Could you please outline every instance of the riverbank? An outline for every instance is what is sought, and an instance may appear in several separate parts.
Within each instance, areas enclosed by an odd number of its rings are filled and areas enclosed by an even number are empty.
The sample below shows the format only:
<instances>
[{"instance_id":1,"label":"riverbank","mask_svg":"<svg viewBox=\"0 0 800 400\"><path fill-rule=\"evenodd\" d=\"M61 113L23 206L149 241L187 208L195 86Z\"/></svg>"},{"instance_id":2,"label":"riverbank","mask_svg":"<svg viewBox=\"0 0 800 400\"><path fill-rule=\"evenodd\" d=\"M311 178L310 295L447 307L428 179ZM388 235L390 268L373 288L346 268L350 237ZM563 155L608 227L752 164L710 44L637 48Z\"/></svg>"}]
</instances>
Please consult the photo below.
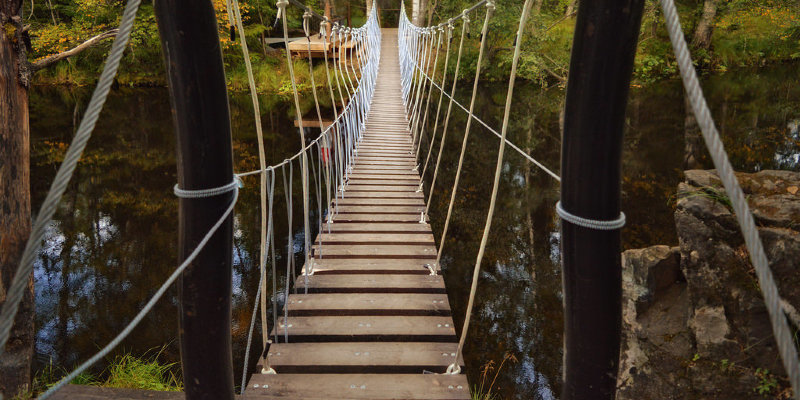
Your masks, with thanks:
<instances>
[{"instance_id":1,"label":"riverbank","mask_svg":"<svg viewBox=\"0 0 800 400\"><path fill-rule=\"evenodd\" d=\"M726 194L715 171L687 170L684 181L678 185L674 218L680 246L653 246L642 249L628 250L623 253L623 334L618 399L692 398L739 399L792 399L791 389L779 355L758 281ZM799 172L767 170L751 174L738 172L737 177L751 207L796 345L800 331L800 278L796 261L800 255L800 178Z\"/></svg>"}]
</instances>

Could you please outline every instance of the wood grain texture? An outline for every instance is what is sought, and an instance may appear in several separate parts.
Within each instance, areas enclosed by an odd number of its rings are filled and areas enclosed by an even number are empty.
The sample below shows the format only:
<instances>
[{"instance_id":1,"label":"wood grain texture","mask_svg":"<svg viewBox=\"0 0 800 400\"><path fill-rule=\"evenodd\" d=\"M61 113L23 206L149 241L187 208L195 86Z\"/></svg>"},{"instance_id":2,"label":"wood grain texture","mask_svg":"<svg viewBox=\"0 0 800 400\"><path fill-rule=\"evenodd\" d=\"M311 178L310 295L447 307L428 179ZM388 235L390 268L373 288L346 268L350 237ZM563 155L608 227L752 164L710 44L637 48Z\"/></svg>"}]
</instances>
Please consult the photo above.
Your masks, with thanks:
<instances>
[{"instance_id":1,"label":"wood grain texture","mask_svg":"<svg viewBox=\"0 0 800 400\"><path fill-rule=\"evenodd\" d=\"M254 374L249 383L247 390L242 397L246 399L294 399L317 400L342 399L410 399L443 400L463 400L470 399L469 386L465 375L405 374L280 374L276 375Z\"/></svg>"}]
</instances>

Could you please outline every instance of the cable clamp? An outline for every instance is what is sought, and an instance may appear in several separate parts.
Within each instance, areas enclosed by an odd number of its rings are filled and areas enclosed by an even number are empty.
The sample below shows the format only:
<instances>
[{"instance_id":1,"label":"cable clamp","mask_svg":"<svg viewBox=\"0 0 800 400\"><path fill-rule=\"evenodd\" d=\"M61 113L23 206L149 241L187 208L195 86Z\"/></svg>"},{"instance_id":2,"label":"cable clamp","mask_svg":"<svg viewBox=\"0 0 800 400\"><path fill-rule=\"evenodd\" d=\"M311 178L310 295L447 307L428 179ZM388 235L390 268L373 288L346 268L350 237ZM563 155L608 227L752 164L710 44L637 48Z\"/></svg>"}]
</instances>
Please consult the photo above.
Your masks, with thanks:
<instances>
[{"instance_id":1,"label":"cable clamp","mask_svg":"<svg viewBox=\"0 0 800 400\"><path fill-rule=\"evenodd\" d=\"M626 222L626 217L623 211L621 212L618 218L614 220L594 220L577 216L563 209L560 201L556 203L556 212L562 220L572 223L572 224L586 228L598 230L614 230L622 228Z\"/></svg>"},{"instance_id":2,"label":"cable clamp","mask_svg":"<svg viewBox=\"0 0 800 400\"><path fill-rule=\"evenodd\" d=\"M191 190L187 189L181 189L178 184L175 184L173 191L176 196L180 198L195 199L212 197L234 191L243 187L243 182L238 176L234 176L233 180L231 183L218 187L206 189Z\"/></svg>"},{"instance_id":3,"label":"cable clamp","mask_svg":"<svg viewBox=\"0 0 800 400\"><path fill-rule=\"evenodd\" d=\"M425 213L423 212L421 212L421 214L419 222L420 224L424 224L427 223Z\"/></svg>"},{"instance_id":4,"label":"cable clamp","mask_svg":"<svg viewBox=\"0 0 800 400\"><path fill-rule=\"evenodd\" d=\"M273 368L269 367L270 368L262 368L261 373L262 374L268 374L272 375L277 374L275 370Z\"/></svg>"},{"instance_id":5,"label":"cable clamp","mask_svg":"<svg viewBox=\"0 0 800 400\"><path fill-rule=\"evenodd\" d=\"M486 5L487 9L489 9L492 11L494 11L496 8L494 0L487 0Z\"/></svg>"},{"instance_id":6,"label":"cable clamp","mask_svg":"<svg viewBox=\"0 0 800 400\"><path fill-rule=\"evenodd\" d=\"M416 193L419 193L423 191L423 184L421 181L418 188L416 191Z\"/></svg>"}]
</instances>

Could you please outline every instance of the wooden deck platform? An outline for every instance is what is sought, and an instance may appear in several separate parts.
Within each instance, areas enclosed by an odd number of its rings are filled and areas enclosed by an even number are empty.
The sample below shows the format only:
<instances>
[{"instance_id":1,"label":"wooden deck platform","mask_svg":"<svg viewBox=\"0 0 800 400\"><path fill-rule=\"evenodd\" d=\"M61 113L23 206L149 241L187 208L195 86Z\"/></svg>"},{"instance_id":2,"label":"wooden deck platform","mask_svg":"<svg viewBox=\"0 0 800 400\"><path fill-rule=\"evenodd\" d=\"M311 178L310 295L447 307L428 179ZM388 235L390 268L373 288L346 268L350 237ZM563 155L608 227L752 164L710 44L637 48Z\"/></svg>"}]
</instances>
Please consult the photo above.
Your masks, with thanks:
<instances>
[{"instance_id":1,"label":"wooden deck platform","mask_svg":"<svg viewBox=\"0 0 800 400\"><path fill-rule=\"evenodd\" d=\"M271 344L261 363L274 368L277 374L254 374L250 379L243 398L254 399L302 398L307 399L470 399L467 376L442 374L455 357L457 338L442 276L430 276L425 264L435 262L437 252L430 225L419 222L424 206L423 194L416 192L420 178L414 167L411 138L402 104L397 47L397 30L383 31L382 55L377 87L354 169L334 220L314 241L313 275L308 278L308 294L290 294L287 303L289 318L278 322L277 332L280 338L288 332L288 343ZM294 285L303 293L306 288L305 279L300 275Z\"/></svg>"}]
</instances>

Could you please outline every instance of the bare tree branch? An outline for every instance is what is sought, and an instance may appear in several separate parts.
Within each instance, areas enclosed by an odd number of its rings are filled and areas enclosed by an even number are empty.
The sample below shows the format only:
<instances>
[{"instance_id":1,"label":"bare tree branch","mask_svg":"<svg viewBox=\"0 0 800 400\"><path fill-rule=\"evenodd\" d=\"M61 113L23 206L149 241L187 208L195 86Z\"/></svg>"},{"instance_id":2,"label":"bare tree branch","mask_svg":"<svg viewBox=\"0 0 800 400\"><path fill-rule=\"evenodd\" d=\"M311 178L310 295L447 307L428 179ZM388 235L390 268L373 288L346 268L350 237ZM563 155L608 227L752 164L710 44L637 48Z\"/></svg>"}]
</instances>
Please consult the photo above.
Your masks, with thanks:
<instances>
[{"instance_id":1,"label":"bare tree branch","mask_svg":"<svg viewBox=\"0 0 800 400\"><path fill-rule=\"evenodd\" d=\"M102 41L106 39L115 37L118 32L116 28L93 37L71 49L45 58L31 64L31 68L32 72L35 72L51 65L59 61L66 59L100 43Z\"/></svg>"}]
</instances>

